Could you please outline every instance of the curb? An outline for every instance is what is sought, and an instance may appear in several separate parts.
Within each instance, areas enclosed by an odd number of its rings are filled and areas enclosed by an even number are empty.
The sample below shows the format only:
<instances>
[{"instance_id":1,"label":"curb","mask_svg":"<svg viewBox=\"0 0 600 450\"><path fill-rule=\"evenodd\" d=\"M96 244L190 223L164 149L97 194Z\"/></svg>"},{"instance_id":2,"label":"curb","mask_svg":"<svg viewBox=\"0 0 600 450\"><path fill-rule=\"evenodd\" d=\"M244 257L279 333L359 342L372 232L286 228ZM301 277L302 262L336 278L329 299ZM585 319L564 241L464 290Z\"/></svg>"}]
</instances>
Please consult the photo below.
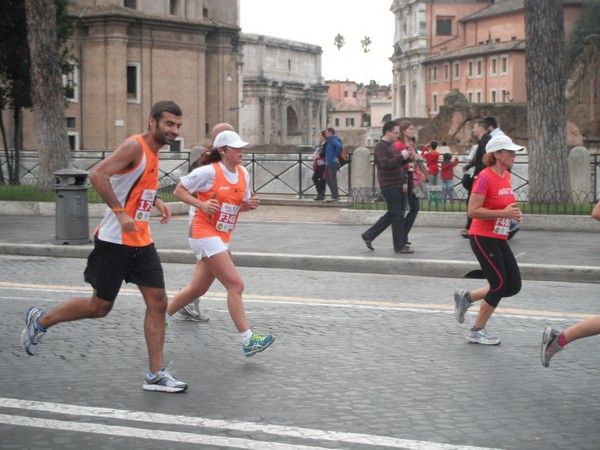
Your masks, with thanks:
<instances>
[{"instance_id":1,"label":"curb","mask_svg":"<svg viewBox=\"0 0 600 450\"><path fill-rule=\"evenodd\" d=\"M232 254L237 266L248 267L360 273L377 274L387 274L440 277L445 278L464 278L468 272L479 269L477 263L453 260L424 260L420 259L402 260L391 258L371 258L336 256L320 256L297 254L281 254L240 252ZM570 282L600 284L600 267L555 265L519 264L523 280ZM14 244L0 243L0 254L27 256L87 258L92 248L92 244L77 245ZM196 260L193 254L188 250L162 250L158 249L162 263L195 264Z\"/></svg>"},{"instance_id":2,"label":"curb","mask_svg":"<svg viewBox=\"0 0 600 450\"><path fill-rule=\"evenodd\" d=\"M591 216L527 214L524 219L522 229L547 231L592 232L598 232L598 224ZM47 202L22 202L0 201L0 215L45 216L55 216L55 203ZM414 226L463 228L466 218L466 212L437 212L419 211ZM364 225L370 225L376 222L378 218L385 214L386 210L368 210L340 209L339 224ZM283 200L265 199L260 202L266 205L330 207L350 206L348 202L325 202L321 206L310 200ZM88 204L88 217L101 218L106 214L106 206L102 204ZM169 206L173 215L188 215L189 207L181 202L171 202ZM152 216L157 216L158 212L154 210Z\"/></svg>"}]
</instances>

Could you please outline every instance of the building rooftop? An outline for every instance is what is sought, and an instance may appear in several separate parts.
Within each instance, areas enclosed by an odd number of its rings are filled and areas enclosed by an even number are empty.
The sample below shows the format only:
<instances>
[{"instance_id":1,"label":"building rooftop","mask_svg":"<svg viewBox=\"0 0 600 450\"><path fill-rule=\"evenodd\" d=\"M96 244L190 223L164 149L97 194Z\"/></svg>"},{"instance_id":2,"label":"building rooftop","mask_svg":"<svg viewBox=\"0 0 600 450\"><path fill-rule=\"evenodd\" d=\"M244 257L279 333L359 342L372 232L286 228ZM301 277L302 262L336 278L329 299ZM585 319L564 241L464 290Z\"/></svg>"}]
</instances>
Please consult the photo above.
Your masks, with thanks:
<instances>
[{"instance_id":1,"label":"building rooftop","mask_svg":"<svg viewBox=\"0 0 600 450\"><path fill-rule=\"evenodd\" d=\"M459 22L464 22L475 21L490 17L498 16L507 14L511 14L515 12L522 11L524 8L524 0L497 0L495 4L474 13L459 20ZM563 4L566 6L571 5L576 5L583 6L583 0L563 0Z\"/></svg>"},{"instance_id":2,"label":"building rooftop","mask_svg":"<svg viewBox=\"0 0 600 450\"><path fill-rule=\"evenodd\" d=\"M453 52L446 52L433 55L423 61L424 63L445 61L458 59L472 56L476 56L511 51L525 51L525 39L516 39L515 40L500 42L488 42L484 44L467 47L461 49Z\"/></svg>"}]
</instances>

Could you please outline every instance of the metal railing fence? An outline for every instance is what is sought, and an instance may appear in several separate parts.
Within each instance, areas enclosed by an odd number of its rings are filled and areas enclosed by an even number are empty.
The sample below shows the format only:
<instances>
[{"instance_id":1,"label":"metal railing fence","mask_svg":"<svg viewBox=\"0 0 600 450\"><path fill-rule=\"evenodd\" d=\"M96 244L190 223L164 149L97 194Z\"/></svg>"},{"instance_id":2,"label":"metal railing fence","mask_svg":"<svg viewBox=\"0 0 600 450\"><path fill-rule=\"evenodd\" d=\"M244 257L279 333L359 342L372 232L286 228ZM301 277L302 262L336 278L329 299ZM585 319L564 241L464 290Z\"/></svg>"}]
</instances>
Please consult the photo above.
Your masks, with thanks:
<instances>
[{"instance_id":1,"label":"metal railing fence","mask_svg":"<svg viewBox=\"0 0 600 450\"><path fill-rule=\"evenodd\" d=\"M282 198L305 199L317 194L312 180L313 170L312 153L304 152L282 154L245 153L243 163L251 175L252 189L259 195L276 195ZM351 186L352 156L349 153L349 162L338 172L338 185L342 196L348 198L355 208L385 209L385 202L381 201L377 184L375 165L371 162L371 187L358 189ZM181 177L189 172L191 152L161 152L159 183L161 193L171 193ZM593 204L600 196L599 187L600 171L600 155L592 153L590 161L591 180L592 188L590 193L577 193L572 196L573 200L560 208L555 205L535 205L538 211L558 210L565 214L572 214L578 204ZM436 211L466 211L466 203L467 193L462 186L460 176L463 172L457 169L453 184L454 198L452 202L430 201L430 194L425 189L421 194L424 206ZM513 188L520 203L528 203L529 187L526 156L519 156L512 171ZM36 185L39 168L37 152L21 152L20 161L21 185ZM107 151L87 152L74 152L71 156L71 164L81 170L91 171L98 163L111 153ZM0 190L3 194L1 200L16 200L9 197L8 190ZM94 199L95 192L90 192L90 201L100 201L99 197Z\"/></svg>"}]
</instances>

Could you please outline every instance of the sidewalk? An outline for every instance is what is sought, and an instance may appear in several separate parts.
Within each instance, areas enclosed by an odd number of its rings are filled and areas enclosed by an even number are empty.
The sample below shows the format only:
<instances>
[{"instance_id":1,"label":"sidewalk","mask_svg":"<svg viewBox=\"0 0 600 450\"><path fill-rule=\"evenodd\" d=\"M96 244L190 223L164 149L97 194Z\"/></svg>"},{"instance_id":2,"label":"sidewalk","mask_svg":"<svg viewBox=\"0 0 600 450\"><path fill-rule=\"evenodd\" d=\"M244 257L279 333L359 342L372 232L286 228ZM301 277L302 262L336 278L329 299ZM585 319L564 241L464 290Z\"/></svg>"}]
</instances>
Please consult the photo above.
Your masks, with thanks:
<instances>
[{"instance_id":1,"label":"sidewalk","mask_svg":"<svg viewBox=\"0 0 600 450\"><path fill-rule=\"evenodd\" d=\"M364 273L399 274L439 277L461 277L479 267L471 252L468 241L458 235L458 227L448 225L439 227L416 225L409 236L415 254L403 255L394 253L391 241L391 233L388 229L374 243L375 251L368 250L359 236L368 226L365 222L350 224L343 217L347 211L342 208L305 206L262 205L257 210L242 214L232 240L231 250L238 266ZM600 241L598 232L528 230L526 222L510 243L519 262L523 279L600 283ZM0 254L76 257L86 258L92 245L56 245L52 243L55 232L55 218L51 216L0 216ZM157 219L152 220L152 232L163 262L194 264L195 260L187 244L187 215L176 215L168 225L160 225ZM99 222L99 218L90 218L90 233Z\"/></svg>"}]
</instances>

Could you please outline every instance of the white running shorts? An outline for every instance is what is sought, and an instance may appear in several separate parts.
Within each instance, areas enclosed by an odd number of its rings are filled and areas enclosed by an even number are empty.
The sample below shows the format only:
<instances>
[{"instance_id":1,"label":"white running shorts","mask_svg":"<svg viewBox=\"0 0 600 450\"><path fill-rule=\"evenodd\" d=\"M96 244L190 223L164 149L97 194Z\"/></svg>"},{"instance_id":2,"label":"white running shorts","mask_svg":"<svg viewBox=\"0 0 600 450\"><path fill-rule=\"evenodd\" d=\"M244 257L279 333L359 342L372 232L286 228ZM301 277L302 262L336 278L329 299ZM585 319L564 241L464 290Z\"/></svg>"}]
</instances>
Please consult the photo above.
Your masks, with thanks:
<instances>
[{"instance_id":1,"label":"white running shorts","mask_svg":"<svg viewBox=\"0 0 600 450\"><path fill-rule=\"evenodd\" d=\"M221 238L214 236L216 237L211 237L199 239L188 239L189 245L198 260L204 259L223 252L227 252L229 249L229 244L223 242Z\"/></svg>"}]
</instances>

